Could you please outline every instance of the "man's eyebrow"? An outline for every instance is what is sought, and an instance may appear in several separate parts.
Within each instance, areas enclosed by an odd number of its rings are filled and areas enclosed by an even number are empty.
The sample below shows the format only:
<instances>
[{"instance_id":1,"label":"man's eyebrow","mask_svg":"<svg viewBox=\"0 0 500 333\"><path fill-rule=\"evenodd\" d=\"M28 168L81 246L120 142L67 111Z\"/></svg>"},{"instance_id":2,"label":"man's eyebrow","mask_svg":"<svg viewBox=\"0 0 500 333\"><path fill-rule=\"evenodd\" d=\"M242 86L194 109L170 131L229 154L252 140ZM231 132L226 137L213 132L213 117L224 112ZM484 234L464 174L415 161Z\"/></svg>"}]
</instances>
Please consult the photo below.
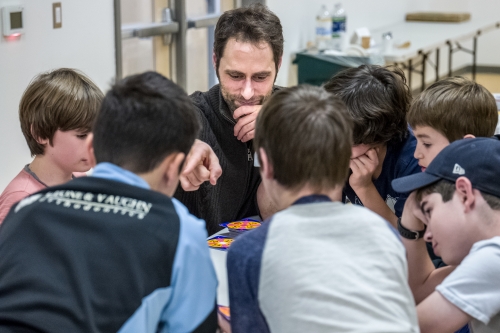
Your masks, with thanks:
<instances>
[{"instance_id":1,"label":"man's eyebrow","mask_svg":"<svg viewBox=\"0 0 500 333\"><path fill-rule=\"evenodd\" d=\"M261 71L263 72L254 73L253 76L257 76L270 75L272 74L271 71Z\"/></svg>"},{"instance_id":2,"label":"man's eyebrow","mask_svg":"<svg viewBox=\"0 0 500 333\"><path fill-rule=\"evenodd\" d=\"M245 74L236 70L225 70L225 73L235 75L243 75Z\"/></svg>"}]
</instances>

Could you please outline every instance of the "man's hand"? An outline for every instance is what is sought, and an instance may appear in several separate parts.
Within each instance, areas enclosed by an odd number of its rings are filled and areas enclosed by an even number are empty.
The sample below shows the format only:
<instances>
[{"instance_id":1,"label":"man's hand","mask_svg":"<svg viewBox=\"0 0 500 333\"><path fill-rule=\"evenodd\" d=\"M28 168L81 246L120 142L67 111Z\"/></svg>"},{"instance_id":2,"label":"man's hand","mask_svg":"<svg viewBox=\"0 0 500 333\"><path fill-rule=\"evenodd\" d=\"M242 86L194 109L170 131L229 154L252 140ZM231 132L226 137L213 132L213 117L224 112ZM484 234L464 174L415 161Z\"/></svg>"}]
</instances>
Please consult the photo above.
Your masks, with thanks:
<instances>
[{"instance_id":1,"label":"man's hand","mask_svg":"<svg viewBox=\"0 0 500 333\"><path fill-rule=\"evenodd\" d=\"M237 120L237 122L234 128L234 134L239 141L245 142L249 141L253 139L255 134L255 127L256 119L263 105L249 105L247 106L242 106L234 111L233 118Z\"/></svg>"},{"instance_id":2,"label":"man's hand","mask_svg":"<svg viewBox=\"0 0 500 333\"><path fill-rule=\"evenodd\" d=\"M197 190L202 183L209 180L212 185L216 185L217 179L222 175L222 170L217 157L210 146L204 142L196 139L185 161L184 167L180 175L180 181L182 188L186 191L192 191Z\"/></svg>"},{"instance_id":3,"label":"man's hand","mask_svg":"<svg viewBox=\"0 0 500 333\"><path fill-rule=\"evenodd\" d=\"M365 188L373 184L373 176L379 164L378 155L376 148L371 148L366 153L355 158L350 160L350 169L353 171L349 178L349 183L352 188L355 192L359 189Z\"/></svg>"}]
</instances>

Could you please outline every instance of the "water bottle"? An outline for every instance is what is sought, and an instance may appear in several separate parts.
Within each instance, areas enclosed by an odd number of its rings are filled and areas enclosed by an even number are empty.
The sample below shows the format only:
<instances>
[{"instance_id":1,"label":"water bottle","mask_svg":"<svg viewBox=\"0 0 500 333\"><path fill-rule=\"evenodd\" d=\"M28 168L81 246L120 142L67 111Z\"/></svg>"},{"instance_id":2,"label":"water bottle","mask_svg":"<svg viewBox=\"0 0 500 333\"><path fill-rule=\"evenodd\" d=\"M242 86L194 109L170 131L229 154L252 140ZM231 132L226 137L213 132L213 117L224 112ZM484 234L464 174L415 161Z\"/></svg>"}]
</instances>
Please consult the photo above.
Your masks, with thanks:
<instances>
[{"instance_id":1,"label":"water bottle","mask_svg":"<svg viewBox=\"0 0 500 333\"><path fill-rule=\"evenodd\" d=\"M393 50L393 37L391 32L387 32L382 34L382 53L385 54L390 54Z\"/></svg>"},{"instance_id":2,"label":"water bottle","mask_svg":"<svg viewBox=\"0 0 500 333\"><path fill-rule=\"evenodd\" d=\"M322 5L321 9L318 14L316 18L316 45L319 50L327 49L332 38L332 33L331 35L332 27L332 17L327 9L326 5Z\"/></svg>"},{"instance_id":3,"label":"water bottle","mask_svg":"<svg viewBox=\"0 0 500 333\"><path fill-rule=\"evenodd\" d=\"M333 49L340 51L342 51L344 43L346 36L346 14L344 9L341 3L337 3L334 8L332 19L332 24L331 37L332 35L331 44Z\"/></svg>"}]
</instances>

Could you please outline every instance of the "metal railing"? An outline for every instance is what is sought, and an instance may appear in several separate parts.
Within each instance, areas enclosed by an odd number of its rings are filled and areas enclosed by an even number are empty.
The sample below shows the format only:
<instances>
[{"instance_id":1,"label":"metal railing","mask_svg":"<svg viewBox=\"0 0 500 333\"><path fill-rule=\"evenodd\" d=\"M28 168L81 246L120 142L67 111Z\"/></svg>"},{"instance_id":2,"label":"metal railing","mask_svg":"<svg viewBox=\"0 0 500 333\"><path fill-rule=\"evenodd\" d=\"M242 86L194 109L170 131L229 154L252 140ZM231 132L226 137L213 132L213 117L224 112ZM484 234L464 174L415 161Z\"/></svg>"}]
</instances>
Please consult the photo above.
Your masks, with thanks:
<instances>
[{"instance_id":1,"label":"metal railing","mask_svg":"<svg viewBox=\"0 0 500 333\"><path fill-rule=\"evenodd\" d=\"M122 40L130 38L143 38L155 36L164 36L164 43L170 43L173 39L174 61L171 70L174 74L176 83L186 89L187 87L187 68L186 37L188 29L209 28L209 33L213 34L213 29L217 22L221 14L220 12L210 13L201 17L189 18L186 15L186 0L170 0L171 7L164 13L163 22L146 24L135 24L121 25L121 11L120 0L114 0L115 42L116 80L120 80L123 76ZM265 0L233 0L235 8L255 2L265 3ZM209 38L209 54L211 54L213 37ZM216 81L215 76L209 78L210 81ZM173 12L174 20L170 17ZM208 7L214 8L214 5Z\"/></svg>"},{"instance_id":2,"label":"metal railing","mask_svg":"<svg viewBox=\"0 0 500 333\"><path fill-rule=\"evenodd\" d=\"M121 39L125 39L137 37L142 38L177 33L179 30L179 22L163 22L161 23L157 23L143 24L145 23L138 24L134 24L122 25L121 30Z\"/></svg>"}]
</instances>

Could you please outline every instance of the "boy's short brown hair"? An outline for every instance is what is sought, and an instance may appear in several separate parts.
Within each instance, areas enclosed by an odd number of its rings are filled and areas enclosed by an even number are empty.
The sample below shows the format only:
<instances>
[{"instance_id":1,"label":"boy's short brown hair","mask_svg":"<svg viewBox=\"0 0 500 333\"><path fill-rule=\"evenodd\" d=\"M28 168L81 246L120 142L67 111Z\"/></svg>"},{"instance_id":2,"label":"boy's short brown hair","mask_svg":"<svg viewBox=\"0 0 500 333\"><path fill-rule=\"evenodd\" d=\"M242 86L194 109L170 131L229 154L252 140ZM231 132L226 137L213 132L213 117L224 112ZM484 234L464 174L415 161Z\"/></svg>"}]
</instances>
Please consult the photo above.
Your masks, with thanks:
<instances>
[{"instance_id":1,"label":"boy's short brown hair","mask_svg":"<svg viewBox=\"0 0 500 333\"><path fill-rule=\"evenodd\" d=\"M433 193L437 193L441 195L444 203L445 203L451 200L456 190L456 186L454 182L448 180L442 179L437 182L416 190L416 194L415 199L420 203L424 197ZM480 191L483 198L487 203L491 209L496 210L500 210L500 198L491 194Z\"/></svg>"},{"instance_id":2,"label":"boy's short brown hair","mask_svg":"<svg viewBox=\"0 0 500 333\"><path fill-rule=\"evenodd\" d=\"M22 132L26 139L32 156L37 155L43 155L45 147L36 140L40 139L49 139L50 145L56 131L80 130L84 132L90 132L94 120L100 107L103 96L102 91L84 74L74 69L63 68L40 74L34 78L25 91L21 99L19 107L19 114Z\"/></svg>"},{"instance_id":3,"label":"boy's short brown hair","mask_svg":"<svg viewBox=\"0 0 500 333\"><path fill-rule=\"evenodd\" d=\"M485 88L481 85L463 77L452 77L444 79L433 84L426 89L416 98L411 106L407 116L407 120L411 127L422 126L429 126L441 133L451 142L461 139L467 134L471 134L477 137L489 137L494 135L498 120L498 113L496 103L492 94Z\"/></svg>"},{"instance_id":4,"label":"boy's short brown hair","mask_svg":"<svg viewBox=\"0 0 500 333\"><path fill-rule=\"evenodd\" d=\"M324 86L326 90L341 98L346 105L349 113L354 122L354 131L353 135L354 145L365 144L377 144L386 143L394 139L402 140L408 136L408 128L406 117L412 98L404 73L396 67L383 67L375 65L362 65L356 68L349 68L338 73L329 80Z\"/></svg>"},{"instance_id":5,"label":"boy's short brown hair","mask_svg":"<svg viewBox=\"0 0 500 333\"><path fill-rule=\"evenodd\" d=\"M352 122L347 112L345 104L337 97L327 92L323 88L304 85L285 89L275 92L263 106L257 119L254 143L257 151L262 147L265 151L274 172L274 178L283 186L290 189L296 189L307 184L316 190L331 189L339 185L343 186L348 176L352 142Z\"/></svg>"}]
</instances>

